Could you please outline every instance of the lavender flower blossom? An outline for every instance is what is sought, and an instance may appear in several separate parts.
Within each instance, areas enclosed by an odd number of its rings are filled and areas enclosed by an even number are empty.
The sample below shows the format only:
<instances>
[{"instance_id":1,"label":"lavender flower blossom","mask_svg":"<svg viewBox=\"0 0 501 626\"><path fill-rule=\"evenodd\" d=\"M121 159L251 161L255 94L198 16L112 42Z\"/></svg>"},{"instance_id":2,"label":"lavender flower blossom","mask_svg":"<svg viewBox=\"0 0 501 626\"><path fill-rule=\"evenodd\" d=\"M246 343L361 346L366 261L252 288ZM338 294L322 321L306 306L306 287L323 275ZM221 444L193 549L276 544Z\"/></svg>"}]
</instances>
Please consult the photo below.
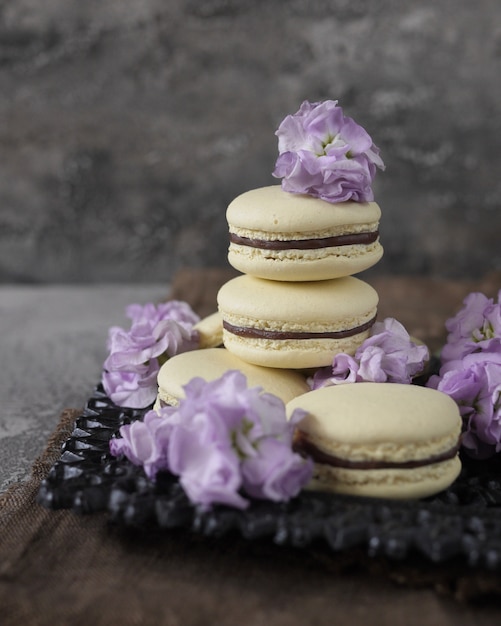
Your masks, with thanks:
<instances>
[{"instance_id":1,"label":"lavender flower blossom","mask_svg":"<svg viewBox=\"0 0 501 626\"><path fill-rule=\"evenodd\" d=\"M189 420L182 420L172 431L168 446L169 470L179 477L181 485L191 501L206 507L213 503L224 504L238 508L245 508L247 502L239 493L242 482L240 471L240 463L238 455L232 446L231 439L223 421L210 411L204 412L196 412L191 415Z\"/></svg>"},{"instance_id":2,"label":"lavender flower blossom","mask_svg":"<svg viewBox=\"0 0 501 626\"><path fill-rule=\"evenodd\" d=\"M152 359L147 364L131 367L129 371L120 370L110 371L104 370L102 374L102 381L105 392L113 401L118 406L126 406L132 408L145 408L154 402L157 390L157 376L159 369L158 359Z\"/></svg>"},{"instance_id":3,"label":"lavender flower blossom","mask_svg":"<svg viewBox=\"0 0 501 626\"><path fill-rule=\"evenodd\" d=\"M250 503L244 496L282 501L294 497L312 476L312 462L301 457L292 450L292 435L297 422L305 413L298 409L287 422L283 401L270 394L262 393L260 388L247 388L245 376L239 371L231 371L214 381L208 382L196 377L184 387L185 395L178 407L160 408L155 418L151 412L147 413L141 426L123 426L120 430L121 439L113 439L110 445L111 454L123 454L133 463L144 466L146 474L154 480L157 471L165 469L180 477L180 483L191 501L205 508L215 504L223 504L243 509Z\"/></svg>"},{"instance_id":4,"label":"lavender flower blossom","mask_svg":"<svg viewBox=\"0 0 501 626\"><path fill-rule=\"evenodd\" d=\"M387 318L382 322L376 322L372 327L370 336L362 343L353 357L343 353L335 355L332 366L319 369L309 380L310 386L314 389L330 385L358 382L384 382L409 384L414 376L423 370L425 361L430 357L426 346L414 343L401 323L393 318Z\"/></svg>"},{"instance_id":5,"label":"lavender flower blossom","mask_svg":"<svg viewBox=\"0 0 501 626\"><path fill-rule=\"evenodd\" d=\"M385 166L379 155L379 150L373 143L368 133L352 119L344 116L342 109L337 105L337 101L328 100L320 103L311 103L304 101L296 113L285 118L277 130L279 154L273 175L278 178L282 178L282 189L287 192L311 195L333 203L342 202L349 200L364 202L373 200L372 184L377 168L384 170Z\"/></svg>"},{"instance_id":6,"label":"lavender flower blossom","mask_svg":"<svg viewBox=\"0 0 501 626\"><path fill-rule=\"evenodd\" d=\"M446 343L441 354L442 365L438 376L432 376L427 384L450 396L456 401L463 419L462 445L469 455L479 459L487 458L501 451L501 290L496 303L481 293L471 293L465 299L462 307L457 314L446 322L446 327L449 332Z\"/></svg>"},{"instance_id":7,"label":"lavender flower blossom","mask_svg":"<svg viewBox=\"0 0 501 626\"><path fill-rule=\"evenodd\" d=\"M305 461L299 455L291 453L291 446L283 441L270 437L262 439L256 446L256 454L245 459L242 463L243 487L251 497L276 501L287 500L297 495L301 489L311 478L311 464Z\"/></svg>"},{"instance_id":8,"label":"lavender flower blossom","mask_svg":"<svg viewBox=\"0 0 501 626\"><path fill-rule=\"evenodd\" d=\"M111 438L110 443L110 453L115 456L125 455L133 464L143 466L146 474L151 480L159 471L168 469L167 450L166 444L176 418L171 407L166 407L162 416L154 411L148 411L142 419L120 427L120 438Z\"/></svg>"},{"instance_id":9,"label":"lavender flower blossom","mask_svg":"<svg viewBox=\"0 0 501 626\"><path fill-rule=\"evenodd\" d=\"M462 444L470 456L478 458L487 458L497 452L501 451L501 351L497 348L493 351L481 351L470 353L459 359L445 363L442 367L438 376L432 376L428 382L429 386L445 393L456 401L463 419L463 429Z\"/></svg>"},{"instance_id":10,"label":"lavender flower blossom","mask_svg":"<svg viewBox=\"0 0 501 626\"><path fill-rule=\"evenodd\" d=\"M441 358L443 363L460 358L472 352L501 350L501 291L499 291L497 303L480 293L471 293L464 300L462 309L453 317L446 322L446 327L449 332L447 342L442 351Z\"/></svg>"},{"instance_id":11,"label":"lavender flower blossom","mask_svg":"<svg viewBox=\"0 0 501 626\"><path fill-rule=\"evenodd\" d=\"M137 304L129 305L125 312L132 322L129 331L117 326L109 329L108 346L109 354L104 363L102 381L106 393L117 405L143 409L154 401L156 394L156 377L161 365L166 359L179 353L194 349L198 346L198 336L192 327L199 319L186 302L171 301L156 306L150 303L143 306Z\"/></svg>"}]
</instances>

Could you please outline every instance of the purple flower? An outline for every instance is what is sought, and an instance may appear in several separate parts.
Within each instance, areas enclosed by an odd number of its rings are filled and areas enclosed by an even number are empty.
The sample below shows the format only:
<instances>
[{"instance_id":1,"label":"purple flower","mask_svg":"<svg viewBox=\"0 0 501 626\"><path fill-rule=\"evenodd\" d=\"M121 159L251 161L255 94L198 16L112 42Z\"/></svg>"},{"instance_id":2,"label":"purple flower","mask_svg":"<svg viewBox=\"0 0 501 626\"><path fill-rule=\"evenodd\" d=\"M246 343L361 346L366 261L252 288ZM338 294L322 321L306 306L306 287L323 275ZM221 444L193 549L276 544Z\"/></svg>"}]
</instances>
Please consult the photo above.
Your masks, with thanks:
<instances>
[{"instance_id":1,"label":"purple flower","mask_svg":"<svg viewBox=\"0 0 501 626\"><path fill-rule=\"evenodd\" d=\"M459 359L470 353L482 350L490 351L501 350L501 291L499 291L497 303L480 293L471 293L465 298L462 309L453 317L446 321L446 327L449 332L446 344L443 348L441 355L442 362Z\"/></svg>"},{"instance_id":2,"label":"purple flower","mask_svg":"<svg viewBox=\"0 0 501 626\"><path fill-rule=\"evenodd\" d=\"M113 439L110 448L113 455L123 454L134 463L143 465L148 476L153 479L159 469L167 469L179 477L180 483L191 501L203 507L220 503L242 509L249 505L245 495L276 500L286 500L296 495L311 477L312 462L301 457L292 450L293 431L298 420L304 416L304 412L298 409L287 421L284 402L270 394L262 393L260 388L247 388L245 376L239 371L229 371L217 380L207 382L200 378L194 378L184 388L185 396L177 407L166 407L159 410L156 419L148 412L141 426L125 426L120 429L121 439Z\"/></svg>"},{"instance_id":3,"label":"purple flower","mask_svg":"<svg viewBox=\"0 0 501 626\"><path fill-rule=\"evenodd\" d=\"M205 412L197 412L188 420L180 421L178 427L173 429L169 442L169 470L179 476L181 485L191 501L207 507L213 503L224 504L238 508L245 508L248 503L239 493L242 482L240 470L240 460L232 446L228 431L222 422L209 411Z\"/></svg>"},{"instance_id":4,"label":"purple flower","mask_svg":"<svg viewBox=\"0 0 501 626\"><path fill-rule=\"evenodd\" d=\"M371 382L410 383L415 375L422 371L429 354L427 347L413 342L402 324L393 318L387 318L382 322L378 322L373 325L370 336L360 345L353 357L343 353L334 356L332 367L319 369L309 381L310 385L314 389L329 385L359 382Z\"/></svg>"},{"instance_id":5,"label":"purple flower","mask_svg":"<svg viewBox=\"0 0 501 626\"><path fill-rule=\"evenodd\" d=\"M358 376L361 380L377 382L388 382L409 384L414 376L423 370L425 361L429 358L429 352L426 346L417 344L413 342L403 325L394 318L387 318L382 322L376 322L371 329L371 334L358 349L355 355L360 364L358 372Z\"/></svg>"},{"instance_id":6,"label":"purple flower","mask_svg":"<svg viewBox=\"0 0 501 626\"><path fill-rule=\"evenodd\" d=\"M135 366L134 370L126 371L120 370L110 371L104 370L102 374L102 382L106 393L117 406L126 406L132 408L145 408L154 402L157 392L157 376L159 369L158 359L153 359L148 364Z\"/></svg>"},{"instance_id":7,"label":"purple flower","mask_svg":"<svg viewBox=\"0 0 501 626\"><path fill-rule=\"evenodd\" d=\"M446 344L441 353L442 365L438 376L432 376L427 385L445 393L455 400L458 405L463 421L462 445L471 456L482 459L501 451L501 292L500 290L497 303L480 293L475 292L468 295L463 302L463 306L454 317L447 320L446 327L449 332Z\"/></svg>"},{"instance_id":8,"label":"purple flower","mask_svg":"<svg viewBox=\"0 0 501 626\"><path fill-rule=\"evenodd\" d=\"M144 323L154 325L159 322L166 319L175 321L190 331L192 325L199 321L199 317L192 310L188 303L176 300L172 300L155 305L151 303L145 305L133 304L126 306L126 315L135 323Z\"/></svg>"},{"instance_id":9,"label":"purple flower","mask_svg":"<svg viewBox=\"0 0 501 626\"><path fill-rule=\"evenodd\" d=\"M312 389L317 389L325 386L357 382L357 376L359 365L357 361L350 355L343 353L338 353L334 358L332 365L318 369L308 381Z\"/></svg>"},{"instance_id":10,"label":"purple flower","mask_svg":"<svg viewBox=\"0 0 501 626\"><path fill-rule=\"evenodd\" d=\"M468 354L462 358L446 363L441 369L439 375L430 378L428 385L450 396L456 401L463 419L463 431L462 444L471 456L479 458L486 458L501 450L501 351L481 351Z\"/></svg>"},{"instance_id":11,"label":"purple flower","mask_svg":"<svg viewBox=\"0 0 501 626\"><path fill-rule=\"evenodd\" d=\"M126 309L127 316L132 319L131 328L127 331L119 327L112 327L109 332L108 343L109 355L104 364L105 368L109 370L126 370L131 366L143 364L149 360L164 354L170 357L181 352L197 348L197 335L193 331L193 326L199 319L197 315L191 311L190 316L186 303L173 301L156 306L150 303L143 306L135 304L129 305Z\"/></svg>"},{"instance_id":12,"label":"purple flower","mask_svg":"<svg viewBox=\"0 0 501 626\"><path fill-rule=\"evenodd\" d=\"M277 501L287 500L297 495L303 485L307 483L311 477L312 471L312 462L304 459L292 451L290 443L271 437L265 437L255 445L255 454L244 459L242 463L243 486L246 492L252 497Z\"/></svg>"},{"instance_id":13,"label":"purple flower","mask_svg":"<svg viewBox=\"0 0 501 626\"><path fill-rule=\"evenodd\" d=\"M132 322L129 331L119 327L111 327L108 336L108 345L109 354L104 363L102 381L106 393L118 406L128 406L132 408L144 408L153 402L156 394L156 379L161 363L172 356L198 347L198 335L192 328L199 319L186 302L170 301L156 306L150 303L143 306L136 304L129 305L125 312Z\"/></svg>"},{"instance_id":14,"label":"purple flower","mask_svg":"<svg viewBox=\"0 0 501 626\"><path fill-rule=\"evenodd\" d=\"M303 102L299 110L293 115L286 116L277 130L279 155L273 175L278 178L282 178L282 188L287 192L311 195L333 203L350 200L364 202L373 200L372 184L377 168L384 169L384 164L379 155L379 150L373 143L367 132L352 119L344 116L342 109L337 105L337 101L328 100L320 103Z\"/></svg>"},{"instance_id":15,"label":"purple flower","mask_svg":"<svg viewBox=\"0 0 501 626\"><path fill-rule=\"evenodd\" d=\"M166 407L161 416L156 411L150 411L146 413L143 419L121 427L119 431L121 437L110 439L110 453L115 456L125 455L133 464L143 466L148 477L153 478L159 471L168 469L167 446L169 436L176 418L171 407Z\"/></svg>"}]
</instances>

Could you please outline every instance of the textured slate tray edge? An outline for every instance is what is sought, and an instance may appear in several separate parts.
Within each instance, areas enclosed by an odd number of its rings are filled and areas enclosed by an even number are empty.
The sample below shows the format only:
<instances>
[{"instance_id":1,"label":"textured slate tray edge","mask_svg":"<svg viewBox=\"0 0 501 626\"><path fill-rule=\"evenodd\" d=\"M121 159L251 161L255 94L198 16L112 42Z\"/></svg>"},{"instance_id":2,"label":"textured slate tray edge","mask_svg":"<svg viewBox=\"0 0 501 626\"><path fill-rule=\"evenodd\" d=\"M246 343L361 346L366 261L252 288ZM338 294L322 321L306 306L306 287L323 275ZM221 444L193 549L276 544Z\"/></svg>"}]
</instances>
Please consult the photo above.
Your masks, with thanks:
<instances>
[{"instance_id":1,"label":"textured slate tray edge","mask_svg":"<svg viewBox=\"0 0 501 626\"><path fill-rule=\"evenodd\" d=\"M125 459L115 459L108 453L109 441L122 425L141 418L145 411L119 408L110 401L98 385L75 424L75 428L62 448L60 456L41 485L37 502L50 509L69 509L81 514L108 511L111 521L128 527L165 529L188 528L208 536L220 537L235 529L248 541L268 537L278 544L304 548L324 541L334 552L363 547L371 557L381 556L402 562L416 554L433 564L458 560L466 566L501 573L501 462L499 457L483 464L463 458L463 471L459 479L446 491L433 498L423 501L391 501L346 497L306 490L289 503L254 501L245 512L218 505L208 512L191 505L175 477L166 473L159 475L155 484L149 481L141 470Z\"/></svg>"}]
</instances>

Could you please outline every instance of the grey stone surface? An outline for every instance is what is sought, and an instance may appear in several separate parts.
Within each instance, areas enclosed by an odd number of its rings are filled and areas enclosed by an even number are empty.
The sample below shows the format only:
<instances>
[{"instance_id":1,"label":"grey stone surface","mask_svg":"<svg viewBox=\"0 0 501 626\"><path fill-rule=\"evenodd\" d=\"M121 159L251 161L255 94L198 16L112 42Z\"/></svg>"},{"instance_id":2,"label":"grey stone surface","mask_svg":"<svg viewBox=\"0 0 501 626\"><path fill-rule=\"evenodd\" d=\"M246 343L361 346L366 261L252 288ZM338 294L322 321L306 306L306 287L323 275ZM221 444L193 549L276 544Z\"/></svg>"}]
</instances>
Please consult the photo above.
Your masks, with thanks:
<instances>
[{"instance_id":1,"label":"grey stone surface","mask_svg":"<svg viewBox=\"0 0 501 626\"><path fill-rule=\"evenodd\" d=\"M0 282L168 281L178 267L226 264L225 206L239 192L270 183L277 147L274 132L282 117L295 111L303 99L339 99L346 112L367 128L382 151L388 170L378 176L374 190L383 210L382 236L386 254L376 271L473 277L501 267L499 236L501 228L500 136L501 122L501 6L498 0L397 1L341 0L140 0L6 0L0 6Z\"/></svg>"},{"instance_id":2,"label":"grey stone surface","mask_svg":"<svg viewBox=\"0 0 501 626\"><path fill-rule=\"evenodd\" d=\"M124 307L133 302L143 303L164 299L168 294L164 285L139 286L100 285L96 286L50 286L44 287L0 286L0 353L2 357L2 374L0 378L0 492L13 482L26 478L34 460L42 451L50 434L56 427L61 411L65 408L81 408L100 379L102 364L106 355L106 340L108 328L113 325L129 325L124 315Z\"/></svg>"}]
</instances>

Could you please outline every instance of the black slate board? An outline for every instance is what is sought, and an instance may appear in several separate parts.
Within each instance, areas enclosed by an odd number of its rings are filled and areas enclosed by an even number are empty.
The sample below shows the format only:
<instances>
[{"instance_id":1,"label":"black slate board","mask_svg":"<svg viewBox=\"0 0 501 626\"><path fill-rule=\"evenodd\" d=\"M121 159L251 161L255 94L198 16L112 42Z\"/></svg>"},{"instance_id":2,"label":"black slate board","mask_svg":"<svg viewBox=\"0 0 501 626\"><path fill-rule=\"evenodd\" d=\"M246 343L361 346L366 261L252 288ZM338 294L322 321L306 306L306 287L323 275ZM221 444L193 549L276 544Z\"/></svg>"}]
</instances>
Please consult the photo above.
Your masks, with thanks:
<instances>
[{"instance_id":1,"label":"black slate board","mask_svg":"<svg viewBox=\"0 0 501 626\"><path fill-rule=\"evenodd\" d=\"M245 512L220 505L209 511L202 511L190 503L175 477L167 473L160 473L155 484L146 478L142 470L123 458L114 458L109 453L109 441L122 425L141 418L145 411L116 407L98 385L75 425L74 430L62 447L61 455L42 484L38 496L38 502L49 509L70 509L83 515L108 510L111 521L118 524L142 528L170 529L184 527L209 536L222 536L235 529L247 540L267 538L277 543L306 548L321 539L335 552L361 547L370 556L383 556L390 559L405 560L417 555L431 562L447 562L455 559L472 567L501 572L501 462L500 455L486 462L475 461L464 457L462 474L449 489L429 499L418 501L398 501L349 497L305 490L289 503L254 501Z\"/></svg>"}]
</instances>

